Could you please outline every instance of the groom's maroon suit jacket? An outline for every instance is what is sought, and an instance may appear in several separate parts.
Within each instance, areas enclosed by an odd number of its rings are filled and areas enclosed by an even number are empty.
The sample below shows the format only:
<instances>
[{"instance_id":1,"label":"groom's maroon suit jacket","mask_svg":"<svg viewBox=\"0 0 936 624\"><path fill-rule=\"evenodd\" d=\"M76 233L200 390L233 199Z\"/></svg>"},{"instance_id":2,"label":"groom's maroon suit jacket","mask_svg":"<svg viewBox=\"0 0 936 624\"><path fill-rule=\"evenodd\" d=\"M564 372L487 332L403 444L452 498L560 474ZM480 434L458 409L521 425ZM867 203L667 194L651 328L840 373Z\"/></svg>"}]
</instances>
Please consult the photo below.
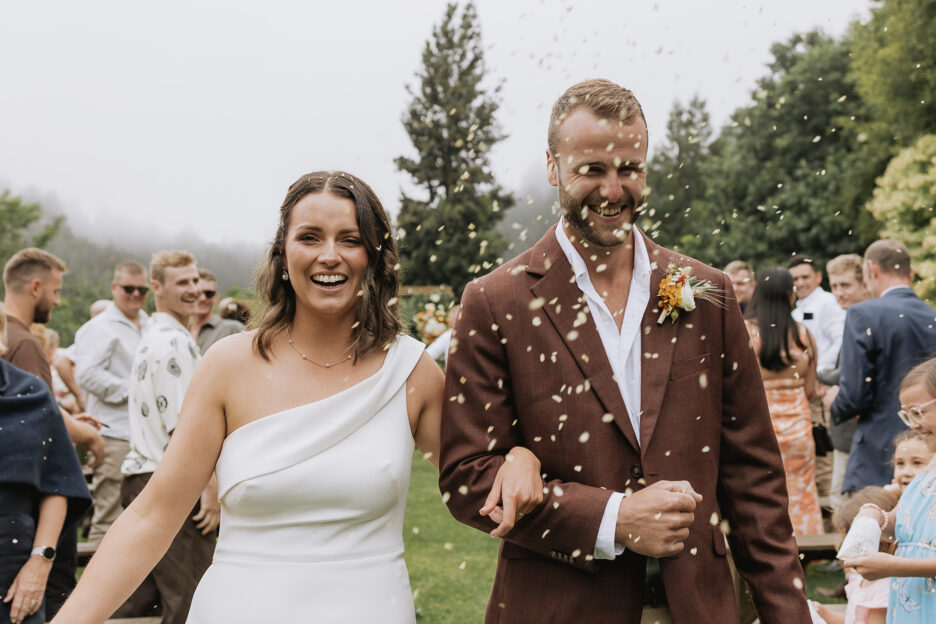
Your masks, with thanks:
<instances>
[{"instance_id":1,"label":"groom's maroon suit jacket","mask_svg":"<svg viewBox=\"0 0 936 624\"><path fill-rule=\"evenodd\" d=\"M554 622L640 622L647 559L628 550L614 561L592 559L598 528L611 491L635 491L659 480L687 480L702 497L682 553L660 561L669 604L676 623L724 623L738 620L722 529L724 525L737 567L750 586L762 624L810 622L788 508L784 471L768 411L758 364L726 274L646 240L652 267L650 302L641 322L641 407L639 445L595 325L552 228L532 249L466 287L448 361L442 432L440 487L454 517L487 533L496 525L479 513L505 455L516 444L529 448L540 458L549 489L543 506L519 520L502 545L486 621L510 624ZM657 291L670 262L691 266L694 274L713 283L728 296L725 307L697 300L697 308L658 326Z\"/></svg>"}]
</instances>

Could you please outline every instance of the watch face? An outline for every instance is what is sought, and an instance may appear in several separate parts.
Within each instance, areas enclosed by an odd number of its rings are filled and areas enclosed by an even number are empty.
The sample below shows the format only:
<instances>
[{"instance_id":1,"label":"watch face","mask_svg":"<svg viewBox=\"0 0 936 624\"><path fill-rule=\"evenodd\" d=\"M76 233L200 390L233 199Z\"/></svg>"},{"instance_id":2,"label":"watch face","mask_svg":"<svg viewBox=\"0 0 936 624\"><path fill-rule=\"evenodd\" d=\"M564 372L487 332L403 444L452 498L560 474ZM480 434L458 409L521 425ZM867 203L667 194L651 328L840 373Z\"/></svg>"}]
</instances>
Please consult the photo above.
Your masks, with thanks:
<instances>
[{"instance_id":1,"label":"watch face","mask_svg":"<svg viewBox=\"0 0 936 624\"><path fill-rule=\"evenodd\" d=\"M45 547L41 554L42 557L49 560L53 560L55 556L56 552L54 548L50 547Z\"/></svg>"}]
</instances>

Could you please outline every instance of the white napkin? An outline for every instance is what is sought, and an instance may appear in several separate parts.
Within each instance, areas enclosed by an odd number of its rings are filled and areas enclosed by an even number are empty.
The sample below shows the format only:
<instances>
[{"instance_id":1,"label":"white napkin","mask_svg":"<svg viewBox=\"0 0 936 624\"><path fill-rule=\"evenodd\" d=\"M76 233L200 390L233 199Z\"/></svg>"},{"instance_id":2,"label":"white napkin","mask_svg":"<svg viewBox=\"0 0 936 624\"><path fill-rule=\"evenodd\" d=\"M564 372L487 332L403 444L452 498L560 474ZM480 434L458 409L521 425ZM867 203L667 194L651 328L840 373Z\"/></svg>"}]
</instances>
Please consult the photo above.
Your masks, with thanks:
<instances>
[{"instance_id":1,"label":"white napkin","mask_svg":"<svg viewBox=\"0 0 936 624\"><path fill-rule=\"evenodd\" d=\"M808 601L809 608L812 624L827 624L826 620L821 617L815 608L813 601Z\"/></svg>"},{"instance_id":2,"label":"white napkin","mask_svg":"<svg viewBox=\"0 0 936 624\"><path fill-rule=\"evenodd\" d=\"M881 536L881 529L877 520L873 518L858 515L854 520L837 554L837 558L844 560L858 555L877 552L879 551Z\"/></svg>"}]
</instances>

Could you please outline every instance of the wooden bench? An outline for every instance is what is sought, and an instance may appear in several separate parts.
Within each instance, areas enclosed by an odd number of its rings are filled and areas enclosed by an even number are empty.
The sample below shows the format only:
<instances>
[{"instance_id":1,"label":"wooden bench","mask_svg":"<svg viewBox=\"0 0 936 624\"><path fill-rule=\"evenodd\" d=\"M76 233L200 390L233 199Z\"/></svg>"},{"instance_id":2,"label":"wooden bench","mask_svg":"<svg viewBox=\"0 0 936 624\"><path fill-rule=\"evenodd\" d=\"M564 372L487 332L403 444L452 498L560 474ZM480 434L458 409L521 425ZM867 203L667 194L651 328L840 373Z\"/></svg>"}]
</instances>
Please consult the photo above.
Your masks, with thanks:
<instances>
[{"instance_id":1,"label":"wooden bench","mask_svg":"<svg viewBox=\"0 0 936 624\"><path fill-rule=\"evenodd\" d=\"M833 533L825 533L823 534L800 535L796 536L796 541L803 567L805 567L807 563L815 560L826 559L834 559L841 539L840 535Z\"/></svg>"},{"instance_id":2,"label":"wooden bench","mask_svg":"<svg viewBox=\"0 0 936 624\"><path fill-rule=\"evenodd\" d=\"M87 542L79 542L77 548L78 567L85 567L96 552L96 546Z\"/></svg>"}]
</instances>

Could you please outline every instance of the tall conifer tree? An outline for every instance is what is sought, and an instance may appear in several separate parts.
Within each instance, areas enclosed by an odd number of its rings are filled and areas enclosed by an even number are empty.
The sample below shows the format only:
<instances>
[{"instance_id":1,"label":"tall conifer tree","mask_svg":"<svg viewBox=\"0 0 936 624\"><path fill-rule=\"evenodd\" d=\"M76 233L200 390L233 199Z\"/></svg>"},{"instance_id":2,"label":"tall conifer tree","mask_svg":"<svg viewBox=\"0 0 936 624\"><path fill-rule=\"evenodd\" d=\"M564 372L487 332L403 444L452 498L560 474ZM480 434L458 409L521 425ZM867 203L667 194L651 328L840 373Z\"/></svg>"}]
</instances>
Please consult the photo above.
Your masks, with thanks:
<instances>
[{"instance_id":1,"label":"tall conifer tree","mask_svg":"<svg viewBox=\"0 0 936 624\"><path fill-rule=\"evenodd\" d=\"M416 151L415 159L403 155L395 160L398 169L409 174L421 193L419 198L403 193L397 225L401 231L400 250L404 281L409 284L447 284L460 293L467 281L495 267L506 246L504 236L494 228L505 210L513 205L515 199L498 185L491 170L488 153L492 146L506 137L495 122L499 85L489 90L482 86L485 74L480 28L475 7L470 1L459 14L457 4L448 5L442 21L434 30L423 51L423 69L417 75L419 87L407 87L413 99L402 121Z\"/></svg>"}]
</instances>

